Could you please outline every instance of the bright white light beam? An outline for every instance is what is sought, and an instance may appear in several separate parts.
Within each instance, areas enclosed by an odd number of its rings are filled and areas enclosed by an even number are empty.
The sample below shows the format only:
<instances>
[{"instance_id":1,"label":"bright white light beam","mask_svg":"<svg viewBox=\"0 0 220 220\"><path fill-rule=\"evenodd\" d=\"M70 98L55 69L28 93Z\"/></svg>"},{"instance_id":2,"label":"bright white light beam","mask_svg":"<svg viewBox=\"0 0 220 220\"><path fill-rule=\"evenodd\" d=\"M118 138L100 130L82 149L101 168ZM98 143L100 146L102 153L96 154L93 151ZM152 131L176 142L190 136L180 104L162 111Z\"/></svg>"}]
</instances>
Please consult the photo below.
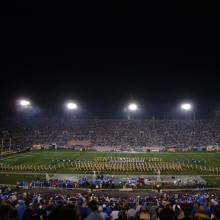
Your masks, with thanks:
<instances>
[{"instance_id":1,"label":"bright white light beam","mask_svg":"<svg viewBox=\"0 0 220 220\"><path fill-rule=\"evenodd\" d=\"M181 109L186 110L184 111L188 111L192 109L192 105L189 103L184 103L181 105Z\"/></svg>"},{"instance_id":2,"label":"bright white light beam","mask_svg":"<svg viewBox=\"0 0 220 220\"><path fill-rule=\"evenodd\" d=\"M31 104L31 102L27 100L20 100L20 105L23 107L29 107Z\"/></svg>"},{"instance_id":3,"label":"bright white light beam","mask_svg":"<svg viewBox=\"0 0 220 220\"><path fill-rule=\"evenodd\" d=\"M134 111L138 110L138 106L136 104L132 103L128 105L128 110L130 111Z\"/></svg>"},{"instance_id":4,"label":"bright white light beam","mask_svg":"<svg viewBox=\"0 0 220 220\"><path fill-rule=\"evenodd\" d=\"M77 104L72 102L68 102L66 105L67 109L71 110L75 110L79 107L78 106Z\"/></svg>"}]
</instances>

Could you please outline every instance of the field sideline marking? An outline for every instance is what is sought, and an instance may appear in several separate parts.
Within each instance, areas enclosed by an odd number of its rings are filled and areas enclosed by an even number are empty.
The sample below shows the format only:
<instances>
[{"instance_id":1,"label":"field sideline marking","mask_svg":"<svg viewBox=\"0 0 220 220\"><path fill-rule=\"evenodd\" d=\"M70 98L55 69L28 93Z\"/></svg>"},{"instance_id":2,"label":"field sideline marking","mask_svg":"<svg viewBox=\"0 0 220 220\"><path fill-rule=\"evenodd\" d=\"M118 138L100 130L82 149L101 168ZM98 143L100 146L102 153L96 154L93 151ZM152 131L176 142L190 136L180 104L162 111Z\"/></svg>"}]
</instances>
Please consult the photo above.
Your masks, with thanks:
<instances>
[{"instance_id":1,"label":"field sideline marking","mask_svg":"<svg viewBox=\"0 0 220 220\"><path fill-rule=\"evenodd\" d=\"M73 175L73 176L77 175L81 176L85 176L85 174L69 173L48 173L44 172L40 173L28 172L0 172L0 174L16 174L23 175L21 174L30 175L28 174L33 175L47 175L45 174L54 175ZM200 177L207 176L220 177L220 174L212 175L192 175L188 174L182 175L183 174L172 175L167 174L163 175L159 175L162 176L193 176L191 177L200 176ZM148 174L144 175L123 175L115 174L112 176L124 176L128 177L135 176L135 177L142 176L157 177L157 175L146 175ZM94 174L88 174L86 175L91 175L91 176Z\"/></svg>"}]
</instances>

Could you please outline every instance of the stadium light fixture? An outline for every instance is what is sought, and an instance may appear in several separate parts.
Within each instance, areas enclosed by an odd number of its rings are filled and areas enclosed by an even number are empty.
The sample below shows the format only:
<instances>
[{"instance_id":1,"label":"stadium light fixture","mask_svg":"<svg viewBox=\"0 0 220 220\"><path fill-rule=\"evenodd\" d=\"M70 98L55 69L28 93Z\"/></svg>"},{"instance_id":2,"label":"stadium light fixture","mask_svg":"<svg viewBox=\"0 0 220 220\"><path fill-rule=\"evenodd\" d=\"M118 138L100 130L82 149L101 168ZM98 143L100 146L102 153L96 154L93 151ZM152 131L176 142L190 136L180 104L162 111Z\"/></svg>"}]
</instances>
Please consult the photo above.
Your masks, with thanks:
<instances>
[{"instance_id":1,"label":"stadium light fixture","mask_svg":"<svg viewBox=\"0 0 220 220\"><path fill-rule=\"evenodd\" d=\"M180 106L181 110L185 112L187 112L187 114L192 113L193 115L193 119L196 120L196 111L194 105L193 105L190 103L182 103Z\"/></svg>"},{"instance_id":2,"label":"stadium light fixture","mask_svg":"<svg viewBox=\"0 0 220 220\"><path fill-rule=\"evenodd\" d=\"M128 110L132 112L133 112L138 110L138 108L137 104L134 103L130 103L128 106Z\"/></svg>"},{"instance_id":3,"label":"stadium light fixture","mask_svg":"<svg viewBox=\"0 0 220 220\"><path fill-rule=\"evenodd\" d=\"M126 113L126 115L129 121L131 118L131 116L132 118L139 109L139 107L136 103L132 102L128 104L124 109L124 110Z\"/></svg>"},{"instance_id":4,"label":"stadium light fixture","mask_svg":"<svg viewBox=\"0 0 220 220\"><path fill-rule=\"evenodd\" d=\"M31 101L30 101L26 99L22 99L18 101L18 105L22 108L24 109L25 108L30 108L31 106Z\"/></svg>"},{"instance_id":5,"label":"stadium light fixture","mask_svg":"<svg viewBox=\"0 0 220 220\"><path fill-rule=\"evenodd\" d=\"M189 103L185 103L181 104L181 109L185 111L188 111L192 110L192 105Z\"/></svg>"},{"instance_id":6,"label":"stadium light fixture","mask_svg":"<svg viewBox=\"0 0 220 220\"><path fill-rule=\"evenodd\" d=\"M77 110L78 109L78 105L76 103L72 102L67 102L66 104L66 108L69 110Z\"/></svg>"}]
</instances>

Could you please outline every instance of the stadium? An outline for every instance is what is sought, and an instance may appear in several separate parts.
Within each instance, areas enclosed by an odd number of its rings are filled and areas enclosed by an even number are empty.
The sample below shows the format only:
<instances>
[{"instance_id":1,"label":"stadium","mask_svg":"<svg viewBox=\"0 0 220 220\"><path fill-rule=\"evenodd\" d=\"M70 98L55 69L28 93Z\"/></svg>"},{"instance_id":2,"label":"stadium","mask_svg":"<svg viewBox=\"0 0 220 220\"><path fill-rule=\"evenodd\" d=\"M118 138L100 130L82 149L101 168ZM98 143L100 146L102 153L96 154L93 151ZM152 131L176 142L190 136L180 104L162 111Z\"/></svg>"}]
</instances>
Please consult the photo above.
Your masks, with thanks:
<instances>
[{"instance_id":1,"label":"stadium","mask_svg":"<svg viewBox=\"0 0 220 220\"><path fill-rule=\"evenodd\" d=\"M190 119L184 120L157 120L153 119L145 120L134 119L130 118L124 119L113 119L39 118L2 119L0 123L1 133L1 149L0 168L1 200L9 202L16 204L16 212L21 213L20 209L24 208L23 218L32 219L35 214L42 219L41 206L51 211L47 218L55 219L61 215L65 215L70 219L79 218L72 216L79 207L83 207L91 214L80 213L80 218L95 213L105 218L112 218L116 210L118 215L124 215L124 218L138 218L137 215L147 215L148 217L156 215L161 216L163 212L157 214L152 211L150 207L157 206L157 198L161 198L163 202L168 202L163 211L174 210L169 217L170 218L180 215L180 211L185 209L184 203L192 209L191 203L203 205L210 200L213 207L217 207L220 182L220 158L219 143L220 125L219 121ZM27 193L28 193L34 204L25 205ZM8 212L4 203L1 206L3 214ZM32 214L28 214L28 209L32 209ZM128 208L122 207L128 203ZM24 102L20 101L22 107ZM173 199L178 197L178 201ZM129 213L124 213L125 209ZM206 216L210 215L202 212Z\"/></svg>"},{"instance_id":2,"label":"stadium","mask_svg":"<svg viewBox=\"0 0 220 220\"><path fill-rule=\"evenodd\" d=\"M14 4L10 1L2 1L1 8L0 92L0 220L220 220L220 69L218 28L219 24L219 7L213 2L198 3L182 1L171 2L167 1L87 1L18 1Z\"/></svg>"},{"instance_id":3,"label":"stadium","mask_svg":"<svg viewBox=\"0 0 220 220\"><path fill-rule=\"evenodd\" d=\"M118 176L117 184L122 186L125 177L128 178L136 177L136 184L133 179L133 185L139 185L139 178L142 178L143 185L147 188L159 183L174 187L197 187L200 182L208 187L218 186L220 171L220 159L219 144L220 123L216 121L206 120L138 120L131 119L121 120L105 120L99 119L95 120L77 119L51 119L45 118L41 119L37 118L30 121L22 120L2 120L0 125L2 133L1 137L2 143L0 168L2 173L8 175L8 182L6 177L0 179L7 184L12 180L13 185L23 178L22 182L26 180L22 175L26 175L28 180L35 180L37 174L46 180L46 175L52 179L58 177L64 180L74 178L78 182L83 175L92 176L107 176L112 181ZM187 184L186 178L196 179L191 181ZM163 181L163 176L171 178ZM96 188L100 188L102 184L97 184ZM90 185L94 184L90 181Z\"/></svg>"}]
</instances>

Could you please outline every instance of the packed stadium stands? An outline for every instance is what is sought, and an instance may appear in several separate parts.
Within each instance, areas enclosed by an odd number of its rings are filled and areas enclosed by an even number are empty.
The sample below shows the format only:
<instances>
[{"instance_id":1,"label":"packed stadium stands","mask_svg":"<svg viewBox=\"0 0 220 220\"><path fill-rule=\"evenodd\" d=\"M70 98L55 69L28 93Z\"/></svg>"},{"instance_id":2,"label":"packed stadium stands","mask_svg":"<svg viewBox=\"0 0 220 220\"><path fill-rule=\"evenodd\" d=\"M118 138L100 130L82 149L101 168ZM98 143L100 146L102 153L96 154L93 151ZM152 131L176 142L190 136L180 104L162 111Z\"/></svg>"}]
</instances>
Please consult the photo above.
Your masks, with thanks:
<instances>
[{"instance_id":1,"label":"packed stadium stands","mask_svg":"<svg viewBox=\"0 0 220 220\"><path fill-rule=\"evenodd\" d=\"M155 175L148 178L130 176L126 179L104 175L96 176L81 176L76 180L54 177L43 179L34 179L30 182L23 180L14 189L7 186L0 186L0 220L53 220L57 219L74 220L175 220L197 220L204 219L220 220L220 195L218 189L214 188L210 190L205 189L206 182L202 182L202 178L189 176L176 178L169 176L160 177L161 173L165 170L180 173L185 166L187 173L194 168L206 173L215 175L219 175L219 168L215 166L209 167L210 162L193 160L189 161L167 161L163 162L160 158L126 157L120 157L97 157L93 162L79 159L73 161L67 158L59 160L54 158L51 162L58 167L62 165L68 166L72 169L74 165L78 173L89 171L119 171L123 173L131 168L132 172L140 169L146 172L151 168ZM192 120L103 120L55 119L37 119L29 120L15 119L0 120L1 150L8 150L21 151L39 145L44 147L52 145L68 148L75 144L96 146L100 149L106 147L110 150L119 146L122 150L131 148L138 149L142 147L153 148L157 147L188 148L214 146L220 146L220 121ZM18 171L49 172L52 164L24 165L12 165L1 163L2 172L9 176ZM193 191L177 191L164 193L160 191L166 183L172 187L194 187ZM116 190L116 185L124 187ZM107 161L113 167L108 167Z\"/></svg>"},{"instance_id":2,"label":"packed stadium stands","mask_svg":"<svg viewBox=\"0 0 220 220\"><path fill-rule=\"evenodd\" d=\"M142 193L138 194L123 193L119 194L113 192L108 195L102 192L98 193L66 192L32 191L19 190L14 188L6 187L0 187L0 220L33 220L53 220L57 219L74 220L90 220L94 219L99 220L136 220L187 220L210 220L208 219L218 220L220 217L219 192L179 192L158 194L156 193Z\"/></svg>"},{"instance_id":3,"label":"packed stadium stands","mask_svg":"<svg viewBox=\"0 0 220 220\"><path fill-rule=\"evenodd\" d=\"M30 147L34 145L39 144L44 146L54 144L54 143L58 146L67 146L68 141L75 140L88 141L92 146L111 147L119 146L123 148L130 147L156 147L161 146L179 148L191 148L201 146L216 145L220 145L220 121L202 120L100 120L58 119L41 119L24 120L14 120L10 119L0 120L0 137L2 141L5 149L11 146L11 148L20 149Z\"/></svg>"}]
</instances>

